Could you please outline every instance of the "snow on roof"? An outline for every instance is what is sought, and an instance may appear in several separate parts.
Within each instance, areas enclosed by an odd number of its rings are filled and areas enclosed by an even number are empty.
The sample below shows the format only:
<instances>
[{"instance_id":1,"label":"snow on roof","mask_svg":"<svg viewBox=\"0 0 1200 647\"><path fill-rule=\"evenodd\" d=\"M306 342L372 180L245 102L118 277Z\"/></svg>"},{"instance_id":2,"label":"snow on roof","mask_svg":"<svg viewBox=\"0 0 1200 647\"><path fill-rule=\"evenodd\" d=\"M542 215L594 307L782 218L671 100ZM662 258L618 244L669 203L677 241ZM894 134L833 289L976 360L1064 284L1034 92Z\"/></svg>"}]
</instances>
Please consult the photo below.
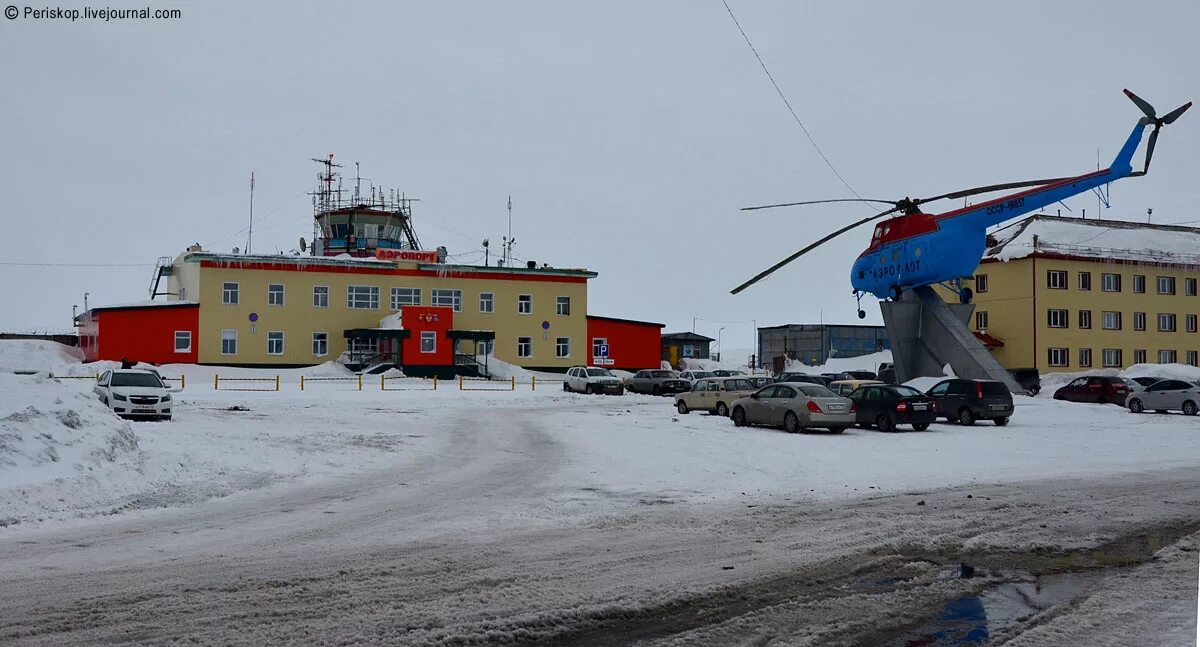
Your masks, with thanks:
<instances>
[{"instance_id":1,"label":"snow on roof","mask_svg":"<svg viewBox=\"0 0 1200 647\"><path fill-rule=\"evenodd\" d=\"M1034 237L1037 237L1037 252L1041 255L1055 255L1168 264L1200 265L1200 228L1108 220L1089 220L1037 214L992 233L998 243L986 249L984 257L1004 261L1029 257L1034 251Z\"/></svg>"},{"instance_id":2,"label":"snow on roof","mask_svg":"<svg viewBox=\"0 0 1200 647\"><path fill-rule=\"evenodd\" d=\"M156 307L193 306L199 303L195 301L179 300L164 301L147 300L141 301L91 307L90 309L94 311L99 310L122 309Z\"/></svg>"}]
</instances>

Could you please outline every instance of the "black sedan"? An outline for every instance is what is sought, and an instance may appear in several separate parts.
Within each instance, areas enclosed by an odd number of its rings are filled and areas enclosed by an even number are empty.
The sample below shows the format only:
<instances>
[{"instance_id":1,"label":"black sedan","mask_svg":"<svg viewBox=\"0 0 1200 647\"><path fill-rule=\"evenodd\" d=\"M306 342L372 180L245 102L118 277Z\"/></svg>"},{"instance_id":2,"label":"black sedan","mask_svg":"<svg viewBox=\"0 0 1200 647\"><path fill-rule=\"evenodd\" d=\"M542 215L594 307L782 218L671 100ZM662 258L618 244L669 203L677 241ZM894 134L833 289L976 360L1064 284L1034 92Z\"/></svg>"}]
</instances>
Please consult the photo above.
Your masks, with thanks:
<instances>
[{"instance_id":1,"label":"black sedan","mask_svg":"<svg viewBox=\"0 0 1200 647\"><path fill-rule=\"evenodd\" d=\"M865 385L847 395L854 403L856 410L856 425L866 428L874 426L885 432L894 431L897 425L907 424L917 431L925 431L936 418L936 411L934 403L928 396L907 385Z\"/></svg>"}]
</instances>

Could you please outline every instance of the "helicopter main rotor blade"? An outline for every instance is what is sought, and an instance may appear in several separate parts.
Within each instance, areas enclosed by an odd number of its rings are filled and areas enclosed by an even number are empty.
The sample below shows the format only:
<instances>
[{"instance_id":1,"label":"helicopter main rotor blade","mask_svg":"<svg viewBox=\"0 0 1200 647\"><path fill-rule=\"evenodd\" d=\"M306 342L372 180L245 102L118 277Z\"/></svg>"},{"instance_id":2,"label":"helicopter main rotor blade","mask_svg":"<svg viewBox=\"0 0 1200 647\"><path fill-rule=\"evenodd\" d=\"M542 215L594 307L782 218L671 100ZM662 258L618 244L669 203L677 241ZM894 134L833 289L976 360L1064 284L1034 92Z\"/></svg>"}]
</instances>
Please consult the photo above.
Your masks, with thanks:
<instances>
[{"instance_id":1,"label":"helicopter main rotor blade","mask_svg":"<svg viewBox=\"0 0 1200 647\"><path fill-rule=\"evenodd\" d=\"M830 234L807 246L760 273L732 290L731 294L735 295L763 279L784 266L808 252L842 234L863 224L898 211L901 207L897 206L886 211L861 219Z\"/></svg>"},{"instance_id":2,"label":"helicopter main rotor blade","mask_svg":"<svg viewBox=\"0 0 1200 647\"><path fill-rule=\"evenodd\" d=\"M1064 180L1069 178L1049 178L1044 179L1014 182L977 187L948 193L937 196L931 198L921 199L917 202L924 203L944 199L953 199L1015 188L1044 185Z\"/></svg>"},{"instance_id":3,"label":"helicopter main rotor blade","mask_svg":"<svg viewBox=\"0 0 1200 647\"><path fill-rule=\"evenodd\" d=\"M1143 171L1143 175L1148 172L1148 170L1152 157L1154 151L1160 128L1156 126L1152 132L1148 140L1147 149Z\"/></svg>"},{"instance_id":4,"label":"helicopter main rotor blade","mask_svg":"<svg viewBox=\"0 0 1200 647\"><path fill-rule=\"evenodd\" d=\"M1172 111L1163 117L1162 120L1164 124L1170 124L1172 123L1192 106L1192 102L1189 102Z\"/></svg>"},{"instance_id":5,"label":"helicopter main rotor blade","mask_svg":"<svg viewBox=\"0 0 1200 647\"><path fill-rule=\"evenodd\" d=\"M853 198L851 199L831 199L785 203L757 206L745 207L740 210L747 211L783 207L815 204L845 202L872 202L884 204L894 205L895 201L872 199Z\"/></svg>"},{"instance_id":6,"label":"helicopter main rotor blade","mask_svg":"<svg viewBox=\"0 0 1200 647\"><path fill-rule=\"evenodd\" d=\"M1127 89L1122 90L1143 112L1152 122L1156 121L1157 119L1153 106L1148 103Z\"/></svg>"}]
</instances>

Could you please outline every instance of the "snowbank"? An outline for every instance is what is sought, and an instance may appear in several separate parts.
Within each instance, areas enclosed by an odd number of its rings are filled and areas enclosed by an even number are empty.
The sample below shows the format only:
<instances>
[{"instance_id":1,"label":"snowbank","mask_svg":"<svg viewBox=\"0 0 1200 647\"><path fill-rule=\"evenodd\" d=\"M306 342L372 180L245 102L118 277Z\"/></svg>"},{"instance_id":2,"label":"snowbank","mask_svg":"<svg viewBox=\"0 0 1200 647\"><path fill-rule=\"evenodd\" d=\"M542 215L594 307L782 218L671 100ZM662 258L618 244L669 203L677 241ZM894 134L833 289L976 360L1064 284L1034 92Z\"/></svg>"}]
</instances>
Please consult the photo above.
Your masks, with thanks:
<instances>
[{"instance_id":1,"label":"snowbank","mask_svg":"<svg viewBox=\"0 0 1200 647\"><path fill-rule=\"evenodd\" d=\"M95 494L113 483L126 480L128 472L139 470L141 461L138 438L128 423L117 418L89 392L60 383L44 375L22 376L0 373L0 526L8 525L35 512L69 510L76 506L85 506Z\"/></svg>"},{"instance_id":2,"label":"snowbank","mask_svg":"<svg viewBox=\"0 0 1200 647\"><path fill-rule=\"evenodd\" d=\"M43 340L0 340L0 372L48 372L61 375L82 366L83 353L80 349L55 342Z\"/></svg>"},{"instance_id":3,"label":"snowbank","mask_svg":"<svg viewBox=\"0 0 1200 647\"><path fill-rule=\"evenodd\" d=\"M1041 375L1041 388L1040 395L1052 396L1054 391L1079 377L1092 376L1116 376L1125 378L1146 377L1157 377L1165 379L1179 379L1193 382L1200 380L1200 368L1182 364L1161 364L1143 363L1133 365L1123 370L1111 369L1099 369L1076 372L1052 373L1045 373Z\"/></svg>"},{"instance_id":4,"label":"snowbank","mask_svg":"<svg viewBox=\"0 0 1200 647\"><path fill-rule=\"evenodd\" d=\"M810 366L798 360L788 360L785 365L785 371L791 371L818 374L827 372L831 373L856 370L865 370L878 372L878 368L881 363L889 363L893 362L892 353L889 349L879 352L860 356L843 358L835 357L830 357L824 364L816 366Z\"/></svg>"}]
</instances>

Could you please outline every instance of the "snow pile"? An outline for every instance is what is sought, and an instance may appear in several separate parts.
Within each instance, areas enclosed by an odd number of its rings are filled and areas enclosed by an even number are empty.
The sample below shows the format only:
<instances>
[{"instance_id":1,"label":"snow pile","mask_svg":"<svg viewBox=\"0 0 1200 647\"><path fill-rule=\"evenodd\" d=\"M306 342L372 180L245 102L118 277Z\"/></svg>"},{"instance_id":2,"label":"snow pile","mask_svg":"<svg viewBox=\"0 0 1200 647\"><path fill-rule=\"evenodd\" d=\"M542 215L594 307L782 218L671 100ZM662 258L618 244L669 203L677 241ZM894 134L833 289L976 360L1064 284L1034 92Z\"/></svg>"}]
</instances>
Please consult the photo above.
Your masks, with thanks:
<instances>
[{"instance_id":1,"label":"snow pile","mask_svg":"<svg viewBox=\"0 0 1200 647\"><path fill-rule=\"evenodd\" d=\"M1109 259L1150 260L1161 262L1190 263L1200 262L1200 229L1186 227L1154 226L1141 223L1107 220L1089 220L1042 215L1037 215L1020 221L993 234L999 243L987 251L985 257L1006 261L1027 257L1033 252L1033 238L1037 236L1039 252Z\"/></svg>"},{"instance_id":2,"label":"snow pile","mask_svg":"<svg viewBox=\"0 0 1200 647\"><path fill-rule=\"evenodd\" d=\"M87 494L103 488L105 481L125 479L127 472L140 469L139 442L129 423L118 419L91 394L44 376L19 376L0 373L0 464L0 527L26 517L30 511L64 510L83 503Z\"/></svg>"},{"instance_id":3,"label":"snow pile","mask_svg":"<svg viewBox=\"0 0 1200 647\"><path fill-rule=\"evenodd\" d=\"M402 317L400 311L381 318L379 326L382 329L394 329L403 330Z\"/></svg>"},{"instance_id":4,"label":"snow pile","mask_svg":"<svg viewBox=\"0 0 1200 647\"><path fill-rule=\"evenodd\" d=\"M877 372L880 364L893 362L892 353L890 350L853 357L840 358L831 356L824 364L816 366L810 366L798 360L787 360L784 371L818 374L823 373L836 373L855 370L865 370Z\"/></svg>"},{"instance_id":5,"label":"snow pile","mask_svg":"<svg viewBox=\"0 0 1200 647\"><path fill-rule=\"evenodd\" d=\"M1177 379L1193 382L1200 380L1200 368L1182 364L1163 364L1144 363L1133 365L1126 369L1120 370L1111 368L1090 370L1077 372L1049 373L1041 374L1041 395L1052 396L1054 391L1079 377L1094 376L1116 376L1125 378L1146 377L1156 377L1164 379Z\"/></svg>"},{"instance_id":6,"label":"snow pile","mask_svg":"<svg viewBox=\"0 0 1200 647\"><path fill-rule=\"evenodd\" d=\"M44 340L0 340L0 372L47 372L60 375L69 374L73 370L79 370L82 366L83 353L80 349L55 342Z\"/></svg>"}]
</instances>

